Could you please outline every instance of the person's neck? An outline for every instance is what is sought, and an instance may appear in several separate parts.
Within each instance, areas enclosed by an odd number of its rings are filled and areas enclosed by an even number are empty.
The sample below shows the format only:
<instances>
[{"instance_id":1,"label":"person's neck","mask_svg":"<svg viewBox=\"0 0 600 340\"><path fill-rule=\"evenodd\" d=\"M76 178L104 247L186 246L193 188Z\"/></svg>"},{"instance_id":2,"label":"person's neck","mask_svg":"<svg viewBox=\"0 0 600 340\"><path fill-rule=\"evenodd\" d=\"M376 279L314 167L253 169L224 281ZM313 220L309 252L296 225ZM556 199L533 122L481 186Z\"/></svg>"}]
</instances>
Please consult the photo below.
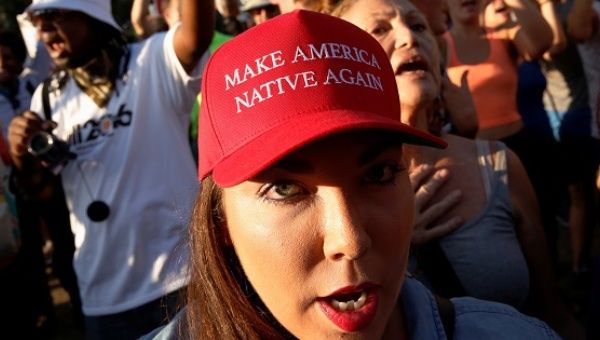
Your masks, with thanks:
<instances>
[{"instance_id":1,"label":"person's neck","mask_svg":"<svg viewBox=\"0 0 600 340\"><path fill-rule=\"evenodd\" d=\"M404 313L402 306L401 297L400 297L397 302L395 307L390 316L390 321L386 327L382 336L383 340L392 339L405 340L409 338L408 331L405 318Z\"/></svg>"},{"instance_id":2,"label":"person's neck","mask_svg":"<svg viewBox=\"0 0 600 340\"><path fill-rule=\"evenodd\" d=\"M471 21L467 21L459 22L455 23L451 29L452 35L456 36L471 37L480 37L483 32L484 32L478 21L473 20Z\"/></svg>"},{"instance_id":3,"label":"person's neck","mask_svg":"<svg viewBox=\"0 0 600 340\"><path fill-rule=\"evenodd\" d=\"M77 69L83 71L93 78L97 78L108 77L112 73L116 63L112 62L106 57L104 55L105 51L100 51L96 56L92 58L82 65L72 69Z\"/></svg>"},{"instance_id":4,"label":"person's neck","mask_svg":"<svg viewBox=\"0 0 600 340\"><path fill-rule=\"evenodd\" d=\"M414 145L406 145L404 149L405 158L408 164L411 169L418 165L426 163L427 164L434 164L440 157L438 149ZM410 126L429 133L428 111L433 109L433 104L427 106L413 109L402 107L402 112L409 114L406 115L407 119L403 119L403 123L407 124Z\"/></svg>"},{"instance_id":5,"label":"person's neck","mask_svg":"<svg viewBox=\"0 0 600 340\"><path fill-rule=\"evenodd\" d=\"M425 106L415 106L401 105L402 118L402 122L410 126L424 131L428 131L428 122L427 118L429 107Z\"/></svg>"}]
</instances>

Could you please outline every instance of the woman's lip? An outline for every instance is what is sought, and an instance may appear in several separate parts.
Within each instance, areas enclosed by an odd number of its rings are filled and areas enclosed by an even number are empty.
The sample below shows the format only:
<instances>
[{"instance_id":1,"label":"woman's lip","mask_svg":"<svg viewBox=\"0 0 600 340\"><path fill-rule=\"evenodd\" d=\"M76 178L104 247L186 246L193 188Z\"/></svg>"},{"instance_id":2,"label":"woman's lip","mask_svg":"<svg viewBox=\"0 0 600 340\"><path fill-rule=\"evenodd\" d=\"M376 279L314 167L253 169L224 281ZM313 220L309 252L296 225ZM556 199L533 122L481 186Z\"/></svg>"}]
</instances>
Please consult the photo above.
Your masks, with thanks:
<instances>
[{"instance_id":1,"label":"woman's lip","mask_svg":"<svg viewBox=\"0 0 600 340\"><path fill-rule=\"evenodd\" d=\"M376 283L367 282L357 285L352 285L346 286L336 290L329 294L324 298L326 298L330 297L334 295L348 294L350 293L357 292L365 290L370 290L380 287Z\"/></svg>"},{"instance_id":2,"label":"woman's lip","mask_svg":"<svg viewBox=\"0 0 600 340\"><path fill-rule=\"evenodd\" d=\"M376 291L372 290L367 294L367 298L365 304L360 309L351 311L340 311L331 305L331 299L326 298L317 300L321 308L321 309L327 318L339 328L347 332L355 332L366 328L374 318L377 310L378 298Z\"/></svg>"},{"instance_id":3,"label":"woman's lip","mask_svg":"<svg viewBox=\"0 0 600 340\"><path fill-rule=\"evenodd\" d=\"M321 309L327 318L339 328L347 332L354 332L363 329L369 325L374 318L377 311L378 301L378 290L379 286L371 283L367 283L357 286L348 286L337 290L328 296L317 299ZM356 310L350 310L342 311L335 307L332 300L335 295L349 294L356 292L366 292L366 300L362 306Z\"/></svg>"}]
</instances>

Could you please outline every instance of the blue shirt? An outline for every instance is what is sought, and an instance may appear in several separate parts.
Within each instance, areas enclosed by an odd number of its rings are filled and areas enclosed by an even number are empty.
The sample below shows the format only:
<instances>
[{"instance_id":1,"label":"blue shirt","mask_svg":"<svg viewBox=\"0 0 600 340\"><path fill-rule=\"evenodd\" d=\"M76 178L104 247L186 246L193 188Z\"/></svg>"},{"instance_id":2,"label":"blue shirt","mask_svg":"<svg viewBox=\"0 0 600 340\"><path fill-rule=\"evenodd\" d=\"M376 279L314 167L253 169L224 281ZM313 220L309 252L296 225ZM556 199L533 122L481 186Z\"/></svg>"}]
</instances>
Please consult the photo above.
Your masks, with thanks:
<instances>
[{"instance_id":1,"label":"blue shirt","mask_svg":"<svg viewBox=\"0 0 600 340\"><path fill-rule=\"evenodd\" d=\"M527 340L548 339L561 339L558 335L542 321L522 314L512 307L499 303L480 300L468 297L451 298L455 310L454 339L461 340L504 339L510 340L521 339ZM422 340L440 340L447 339L435 299L431 292L418 281L407 274L401 293L401 302L408 327L409 339ZM184 309L169 324L142 337L143 340L163 340L180 339L177 333L179 323L185 319Z\"/></svg>"}]
</instances>

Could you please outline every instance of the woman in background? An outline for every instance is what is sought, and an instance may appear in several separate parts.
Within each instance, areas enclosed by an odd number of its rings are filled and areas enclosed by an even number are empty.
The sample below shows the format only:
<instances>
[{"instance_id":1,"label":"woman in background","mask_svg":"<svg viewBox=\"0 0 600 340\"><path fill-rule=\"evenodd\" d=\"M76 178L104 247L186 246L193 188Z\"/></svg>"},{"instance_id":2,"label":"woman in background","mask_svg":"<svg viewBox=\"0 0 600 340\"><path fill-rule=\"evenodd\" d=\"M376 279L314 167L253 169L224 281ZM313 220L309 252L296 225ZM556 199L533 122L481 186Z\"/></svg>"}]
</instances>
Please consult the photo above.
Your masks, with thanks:
<instances>
[{"instance_id":1,"label":"woman in background","mask_svg":"<svg viewBox=\"0 0 600 340\"><path fill-rule=\"evenodd\" d=\"M415 147L404 148L412 168L425 163L438 169L445 168L452 175L433 200L463 192L461 202L441 216L442 221L457 217L466 222L455 231L436 241L416 245L417 258L428 282L436 293L447 296L469 296L507 303L541 318L567 336L576 334L581 330L560 299L548 256L540 221L536 198L522 165L517 156L502 143L479 140L475 141L439 131L436 116L436 100L440 87L439 54L436 43L425 18L408 0L342 0L332 13L361 27L379 41L387 53L396 76L400 100L402 121L412 126L441 136L449 145L444 151Z\"/></svg>"}]
</instances>

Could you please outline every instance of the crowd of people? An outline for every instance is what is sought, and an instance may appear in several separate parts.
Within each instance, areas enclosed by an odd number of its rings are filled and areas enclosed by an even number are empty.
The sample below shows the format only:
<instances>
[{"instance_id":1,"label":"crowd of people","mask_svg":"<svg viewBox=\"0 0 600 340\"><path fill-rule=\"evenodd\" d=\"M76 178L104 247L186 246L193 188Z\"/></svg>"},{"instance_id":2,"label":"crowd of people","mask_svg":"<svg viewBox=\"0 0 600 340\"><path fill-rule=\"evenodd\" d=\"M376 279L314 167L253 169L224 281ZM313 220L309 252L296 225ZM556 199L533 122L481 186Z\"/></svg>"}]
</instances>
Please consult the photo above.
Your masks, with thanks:
<instances>
[{"instance_id":1,"label":"crowd of people","mask_svg":"<svg viewBox=\"0 0 600 340\"><path fill-rule=\"evenodd\" d=\"M34 0L19 17L22 32L0 31L0 168L3 178L0 205L0 294L7 303L0 317L7 338L47 338L56 324L48 283L45 244L52 244L51 268L69 294L73 321L89 339L272 338L501 339L592 339L600 336L600 263L592 249L600 186L600 53L599 2L584 0L131 0L130 32L114 20L110 0ZM559 284L559 254L567 252L571 261L567 275L581 284L590 298L576 305ZM557 239L568 228L570 247L563 250Z\"/></svg>"}]
</instances>

